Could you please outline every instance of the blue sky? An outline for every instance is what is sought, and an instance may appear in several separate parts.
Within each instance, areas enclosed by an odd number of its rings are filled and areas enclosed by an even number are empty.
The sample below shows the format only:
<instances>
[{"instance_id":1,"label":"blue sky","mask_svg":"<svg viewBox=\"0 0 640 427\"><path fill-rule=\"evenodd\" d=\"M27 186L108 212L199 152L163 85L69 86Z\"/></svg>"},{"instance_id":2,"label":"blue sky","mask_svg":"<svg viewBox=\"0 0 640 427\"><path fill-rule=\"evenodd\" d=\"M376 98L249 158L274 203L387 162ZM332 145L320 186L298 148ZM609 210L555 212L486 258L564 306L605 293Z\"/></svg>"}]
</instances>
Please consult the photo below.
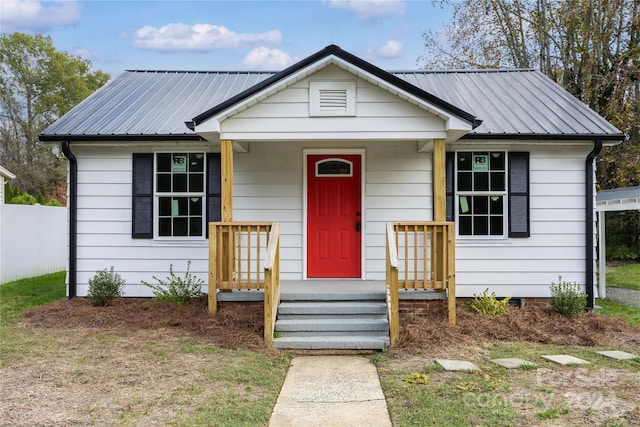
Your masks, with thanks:
<instances>
[{"instance_id":1,"label":"blue sky","mask_svg":"<svg viewBox=\"0 0 640 427\"><path fill-rule=\"evenodd\" d=\"M2 0L0 4L0 29L2 33L20 32L50 35L55 47L91 60L94 68L116 75L126 69L202 70L280 70L332 43L387 70L416 69L419 56L423 53L422 34L425 30L439 30L450 20L451 11L433 5L431 1L371 0L229 1L206 0L194 1L71 1Z\"/></svg>"}]
</instances>

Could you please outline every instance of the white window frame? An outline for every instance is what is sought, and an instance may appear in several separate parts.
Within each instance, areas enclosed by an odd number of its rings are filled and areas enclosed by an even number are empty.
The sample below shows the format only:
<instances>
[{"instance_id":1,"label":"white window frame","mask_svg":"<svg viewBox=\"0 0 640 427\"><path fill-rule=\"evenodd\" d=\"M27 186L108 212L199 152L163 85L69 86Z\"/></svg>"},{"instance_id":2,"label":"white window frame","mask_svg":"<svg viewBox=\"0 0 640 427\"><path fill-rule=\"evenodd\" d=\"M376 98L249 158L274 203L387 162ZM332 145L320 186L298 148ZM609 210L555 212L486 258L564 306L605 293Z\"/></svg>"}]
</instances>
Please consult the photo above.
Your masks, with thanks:
<instances>
[{"instance_id":1,"label":"white window frame","mask_svg":"<svg viewBox=\"0 0 640 427\"><path fill-rule=\"evenodd\" d=\"M154 152L154 157L153 202L153 218L154 240L169 240L173 241L180 240L191 240L193 241L206 240L206 230L207 204L206 192L207 178L207 163L206 152L202 151L174 150L170 151L158 151ZM158 170L158 154L183 154L201 154L204 156L203 165L203 192L160 192L157 190ZM159 200L162 197L200 197L202 201L202 236L159 236L159 221L160 217Z\"/></svg>"},{"instance_id":2,"label":"white window frame","mask_svg":"<svg viewBox=\"0 0 640 427\"><path fill-rule=\"evenodd\" d=\"M454 187L454 203L455 215L456 237L460 239L483 240L503 240L508 238L508 217L509 219L508 206L509 171L508 152L505 150L488 150L477 149L475 150L461 150L455 151L454 164L454 172L455 176ZM489 156L493 153L499 152L504 154L504 179L505 185L503 191L458 191L459 180L458 169L458 153L483 153L487 152ZM503 205L502 212L502 235L493 235L489 234L483 235L468 234L460 235L460 196L474 197L472 196L483 196L487 197L496 196L501 196ZM491 216L489 212L488 216Z\"/></svg>"}]
</instances>

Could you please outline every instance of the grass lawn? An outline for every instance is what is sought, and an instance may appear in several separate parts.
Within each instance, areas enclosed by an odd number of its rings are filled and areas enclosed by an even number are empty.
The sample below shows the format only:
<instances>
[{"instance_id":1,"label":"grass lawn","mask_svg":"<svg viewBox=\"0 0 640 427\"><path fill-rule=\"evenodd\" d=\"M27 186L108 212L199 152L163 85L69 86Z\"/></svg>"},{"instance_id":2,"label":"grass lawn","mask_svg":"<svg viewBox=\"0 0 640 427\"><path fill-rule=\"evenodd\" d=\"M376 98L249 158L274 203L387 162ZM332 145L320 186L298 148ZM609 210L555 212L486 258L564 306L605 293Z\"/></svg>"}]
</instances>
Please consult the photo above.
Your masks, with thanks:
<instances>
[{"instance_id":1,"label":"grass lawn","mask_svg":"<svg viewBox=\"0 0 640 427\"><path fill-rule=\"evenodd\" d=\"M276 353L220 348L204 339L191 337L172 329L125 331L106 328L53 328L23 327L21 314L28 308L65 297L64 272L13 282L0 286L0 376L2 383L0 391L0 424L16 426L43 425L156 425L203 426L266 426L290 363L289 357ZM99 327L100 311L109 308L96 307L96 322Z\"/></svg>"},{"instance_id":2,"label":"grass lawn","mask_svg":"<svg viewBox=\"0 0 640 427\"><path fill-rule=\"evenodd\" d=\"M607 286L640 290L640 263L628 263L620 266L607 266L606 271L606 282Z\"/></svg>"},{"instance_id":3,"label":"grass lawn","mask_svg":"<svg viewBox=\"0 0 640 427\"><path fill-rule=\"evenodd\" d=\"M622 318L640 330L640 309L635 308L609 301L605 300L597 299L595 303L603 308L601 315L606 315L618 317Z\"/></svg>"}]
</instances>

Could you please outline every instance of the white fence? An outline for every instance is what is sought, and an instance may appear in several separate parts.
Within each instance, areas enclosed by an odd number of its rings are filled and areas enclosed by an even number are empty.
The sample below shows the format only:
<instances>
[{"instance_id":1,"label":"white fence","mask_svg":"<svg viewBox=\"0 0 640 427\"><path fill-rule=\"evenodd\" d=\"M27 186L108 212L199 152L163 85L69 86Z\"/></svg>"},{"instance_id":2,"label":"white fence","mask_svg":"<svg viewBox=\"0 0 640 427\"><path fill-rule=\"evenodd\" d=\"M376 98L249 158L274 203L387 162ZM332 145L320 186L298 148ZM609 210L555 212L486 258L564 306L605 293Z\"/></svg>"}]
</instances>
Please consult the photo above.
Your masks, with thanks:
<instances>
[{"instance_id":1,"label":"white fence","mask_svg":"<svg viewBox=\"0 0 640 427\"><path fill-rule=\"evenodd\" d=\"M0 284L15 280L65 270L67 263L67 223L66 208L62 207L16 205L9 204L0 204Z\"/></svg>"}]
</instances>

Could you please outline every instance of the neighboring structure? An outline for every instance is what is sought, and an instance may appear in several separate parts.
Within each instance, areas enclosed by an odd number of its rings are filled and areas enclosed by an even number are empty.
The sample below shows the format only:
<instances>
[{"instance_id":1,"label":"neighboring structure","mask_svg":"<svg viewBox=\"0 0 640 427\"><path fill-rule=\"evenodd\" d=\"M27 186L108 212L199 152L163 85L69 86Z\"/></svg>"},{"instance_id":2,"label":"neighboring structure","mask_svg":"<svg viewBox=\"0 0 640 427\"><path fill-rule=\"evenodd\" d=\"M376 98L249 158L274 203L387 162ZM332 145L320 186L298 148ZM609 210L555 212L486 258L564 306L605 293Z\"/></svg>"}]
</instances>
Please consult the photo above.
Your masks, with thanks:
<instances>
[{"instance_id":1,"label":"neighboring structure","mask_svg":"<svg viewBox=\"0 0 640 427\"><path fill-rule=\"evenodd\" d=\"M640 210L640 186L632 187L599 191L596 196L596 202L598 217L598 257L599 265L598 290L599 298L606 298L606 212L636 210Z\"/></svg>"},{"instance_id":2,"label":"neighboring structure","mask_svg":"<svg viewBox=\"0 0 640 427\"><path fill-rule=\"evenodd\" d=\"M429 71L387 72L332 45L278 73L250 72L126 71L88 98L44 131L40 140L60 144L70 163L70 258L69 295L86 295L90 276L111 265L127 281L125 296L150 296L149 289L140 283L167 271L170 263L179 271L191 259L193 272L206 281L208 265L207 222L231 218L235 221L276 221L281 224L280 273L281 280L309 280L320 277L385 280L385 223L392 221L456 221L455 257L457 296L469 297L488 288L498 295L520 298L549 296L549 285L559 277L593 287L595 262L594 179L593 161L603 146L620 143L625 135L541 73L534 70ZM228 188L221 181L221 169L230 168Z\"/></svg>"},{"instance_id":3,"label":"neighboring structure","mask_svg":"<svg viewBox=\"0 0 640 427\"><path fill-rule=\"evenodd\" d=\"M5 183L14 179L15 179L15 175L6 169L4 167L0 166L0 204L4 204L5 202L4 197L4 191Z\"/></svg>"}]
</instances>

